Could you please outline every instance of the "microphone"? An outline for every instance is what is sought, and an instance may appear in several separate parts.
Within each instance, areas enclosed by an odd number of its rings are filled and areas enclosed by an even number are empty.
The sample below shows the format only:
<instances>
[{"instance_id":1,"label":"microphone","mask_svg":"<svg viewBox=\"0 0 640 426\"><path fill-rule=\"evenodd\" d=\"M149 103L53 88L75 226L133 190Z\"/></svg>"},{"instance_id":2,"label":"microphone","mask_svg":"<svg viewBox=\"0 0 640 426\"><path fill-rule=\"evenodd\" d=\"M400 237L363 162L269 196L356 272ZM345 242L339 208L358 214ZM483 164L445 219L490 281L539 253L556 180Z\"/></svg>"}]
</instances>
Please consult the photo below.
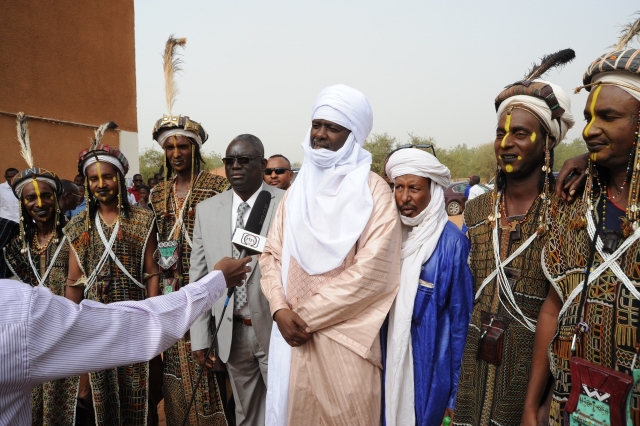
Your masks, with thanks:
<instances>
[{"instance_id":1,"label":"microphone","mask_svg":"<svg viewBox=\"0 0 640 426\"><path fill-rule=\"evenodd\" d=\"M232 242L240 252L239 258L243 258L249 255L259 254L263 252L267 239L260 235L262 228L267 216L271 201L271 193L265 190L259 193L248 218L244 229L238 228L235 231ZM228 289L227 297L230 298L234 291L234 286Z\"/></svg>"}]
</instances>

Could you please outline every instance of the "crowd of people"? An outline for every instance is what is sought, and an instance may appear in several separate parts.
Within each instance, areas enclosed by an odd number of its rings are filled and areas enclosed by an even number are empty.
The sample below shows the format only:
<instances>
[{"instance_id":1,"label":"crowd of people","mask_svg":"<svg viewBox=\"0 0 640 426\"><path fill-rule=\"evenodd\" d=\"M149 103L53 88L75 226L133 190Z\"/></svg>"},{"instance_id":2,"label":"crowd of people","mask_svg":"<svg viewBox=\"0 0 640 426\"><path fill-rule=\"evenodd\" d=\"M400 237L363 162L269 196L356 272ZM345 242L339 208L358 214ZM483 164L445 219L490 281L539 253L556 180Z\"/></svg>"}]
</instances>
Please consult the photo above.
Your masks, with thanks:
<instances>
[{"instance_id":1,"label":"crowd of people","mask_svg":"<svg viewBox=\"0 0 640 426\"><path fill-rule=\"evenodd\" d=\"M33 418L33 424L157 425L157 405L162 399L168 425L272 425L617 425L640 424L640 242L640 132L640 51L625 46L634 35L627 33L614 49L589 64L581 87L590 92L584 110L586 124L582 133L589 153L566 162L556 181L553 175L553 150L575 124L569 95L560 87L541 78L551 69L574 59L571 48L547 56L522 78L496 95L495 188L473 194L464 211L465 233L448 220L443 197L451 172L434 155L410 144L388 154L384 179L371 171L372 155L362 147L373 126L373 111L364 93L345 85L329 86L319 93L312 108L311 127L301 142L305 162L295 178L289 161L280 154L266 156L264 144L255 135L241 134L228 143L223 160L226 178L203 170L202 147L209 137L201 124L173 111L174 94L168 93L167 114L157 121L151 134L165 153L163 172L144 184L141 174L134 175L131 189L124 184L130 165L119 149L101 143L103 135L117 127L111 122L98 127L91 145L78 155L78 175L73 182L61 180L56 173L36 166L29 149L28 118L18 113L18 139L28 168L7 170L0 191L0 244L4 245L0 273L85 306L123 302L184 301L177 296L217 282L208 304L176 320L178 335L143 352L147 358L125 357L122 364L87 360L70 375L56 374L33 385L29 415L24 406L8 419ZM260 194L266 192L271 201L260 222L267 243L261 255L243 259L231 240L235 230L244 228ZM165 78L172 84L176 51L186 40L169 38L165 52ZM137 344L136 335L119 335L124 326L103 323L103 332ZM244 282L223 299L219 268L228 282ZM87 335L76 349L79 357L101 337ZM163 333L154 321L148 333Z\"/></svg>"}]
</instances>

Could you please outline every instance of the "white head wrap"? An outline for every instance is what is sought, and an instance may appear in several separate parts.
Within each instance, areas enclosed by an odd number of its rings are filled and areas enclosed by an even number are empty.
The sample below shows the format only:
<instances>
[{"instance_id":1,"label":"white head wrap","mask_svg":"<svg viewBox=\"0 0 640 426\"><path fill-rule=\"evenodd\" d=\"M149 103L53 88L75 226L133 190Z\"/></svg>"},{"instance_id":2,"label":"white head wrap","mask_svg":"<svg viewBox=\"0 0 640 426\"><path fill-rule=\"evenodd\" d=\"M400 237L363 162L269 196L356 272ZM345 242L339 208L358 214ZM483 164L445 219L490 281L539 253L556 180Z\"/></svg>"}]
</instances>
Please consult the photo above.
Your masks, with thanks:
<instances>
[{"instance_id":1,"label":"white head wrap","mask_svg":"<svg viewBox=\"0 0 640 426\"><path fill-rule=\"evenodd\" d=\"M124 176L125 174L123 166L117 158L110 155L100 154L95 155L92 154L88 155L83 164L83 175L86 175L86 171L89 166L93 164L97 161L110 163L116 167L122 174ZM98 160L96 160L96 155L97 157Z\"/></svg>"},{"instance_id":2,"label":"white head wrap","mask_svg":"<svg viewBox=\"0 0 640 426\"><path fill-rule=\"evenodd\" d=\"M415 425L415 406L413 360L411 338L411 324L421 267L431 256L448 221L448 217L445 209L444 190L448 187L450 180L450 170L438 161L436 157L422 150L409 148L399 150L392 154L386 165L386 173L394 182L397 177L410 174L431 179L430 189L431 199L427 207L414 218L401 216L403 223L413 227L402 247L402 264L400 289L390 311L387 344L387 353L385 383L385 405L386 425L391 426Z\"/></svg>"},{"instance_id":3,"label":"white head wrap","mask_svg":"<svg viewBox=\"0 0 640 426\"><path fill-rule=\"evenodd\" d=\"M518 95L508 98L501 103L497 112L498 119L501 117L505 110L513 106L519 105L523 105L532 110L542 119L550 130L550 135L556 138L556 144L550 147L551 148L560 143L564 138L569 129L573 127L575 121L571 112L571 100L560 86L554 84L537 78L534 82L542 82L550 85L559 104L564 110L563 114L560 118L560 124L555 120L551 118L551 111L544 100L528 95Z\"/></svg>"},{"instance_id":4,"label":"white head wrap","mask_svg":"<svg viewBox=\"0 0 640 426\"><path fill-rule=\"evenodd\" d=\"M629 72L621 71L612 71L598 74L593 78L592 83L600 81L604 83L610 83L615 85L629 94L639 101L640 101L640 75ZM624 86L630 86L636 88L635 90Z\"/></svg>"},{"instance_id":5,"label":"white head wrap","mask_svg":"<svg viewBox=\"0 0 640 426\"><path fill-rule=\"evenodd\" d=\"M14 187L14 191L18 199L20 199L24 188L28 183L32 182L33 179L25 179ZM53 179L48 178L39 176L35 178L36 181L48 184L56 193L58 190L56 183Z\"/></svg>"},{"instance_id":6,"label":"white head wrap","mask_svg":"<svg viewBox=\"0 0 640 426\"><path fill-rule=\"evenodd\" d=\"M159 135L157 141L161 148L164 148L164 143L169 137L174 136L184 136L196 142L201 149L203 142L199 135L192 131L188 131L180 128L176 128L164 131Z\"/></svg>"},{"instance_id":7,"label":"white head wrap","mask_svg":"<svg viewBox=\"0 0 640 426\"><path fill-rule=\"evenodd\" d=\"M373 201L368 182L372 157L362 146L373 125L373 115L369 102L362 93L346 85L334 85L323 90L319 93L313 108L312 119L325 119L345 127L351 131L343 147L337 151L311 148L310 129L302 142L304 154L304 163L286 200L285 243L290 253L307 273L312 275L321 274L340 266L358 239L370 217L373 207Z\"/></svg>"}]
</instances>

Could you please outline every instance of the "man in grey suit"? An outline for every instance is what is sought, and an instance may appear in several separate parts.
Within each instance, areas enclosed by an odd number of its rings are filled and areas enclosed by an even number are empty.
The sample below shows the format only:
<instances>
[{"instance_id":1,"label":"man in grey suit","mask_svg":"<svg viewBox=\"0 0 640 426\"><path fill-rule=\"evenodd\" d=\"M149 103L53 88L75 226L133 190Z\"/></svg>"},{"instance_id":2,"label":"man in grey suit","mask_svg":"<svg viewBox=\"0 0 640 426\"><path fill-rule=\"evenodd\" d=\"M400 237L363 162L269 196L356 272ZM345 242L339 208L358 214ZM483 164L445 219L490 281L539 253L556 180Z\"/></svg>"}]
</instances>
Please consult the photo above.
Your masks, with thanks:
<instances>
[{"instance_id":1,"label":"man in grey suit","mask_svg":"<svg viewBox=\"0 0 640 426\"><path fill-rule=\"evenodd\" d=\"M239 253L232 245L231 240L236 227L244 227L258 195L263 189L271 193L271 201L265 222L260 233L266 236L278 204L284 194L282 190L262 183L266 163L263 145L257 137L246 134L237 136L230 144L223 159L226 175L233 189L201 202L197 207L191 257L190 280L197 280L211 270L216 262L226 256L237 257ZM270 336L273 321L268 303L261 290L260 282L261 274L255 255L250 264L252 271L245 285L235 292L230 301L224 316L217 339L216 353L218 358L227 364L236 404L236 425L263 425L265 421L265 411L268 357ZM201 365L205 364L204 353L212 342L211 329L212 321L220 321L224 300L220 299L211 310L198 319L191 328L191 340L195 358ZM206 365L211 368L216 358L206 360Z\"/></svg>"}]
</instances>

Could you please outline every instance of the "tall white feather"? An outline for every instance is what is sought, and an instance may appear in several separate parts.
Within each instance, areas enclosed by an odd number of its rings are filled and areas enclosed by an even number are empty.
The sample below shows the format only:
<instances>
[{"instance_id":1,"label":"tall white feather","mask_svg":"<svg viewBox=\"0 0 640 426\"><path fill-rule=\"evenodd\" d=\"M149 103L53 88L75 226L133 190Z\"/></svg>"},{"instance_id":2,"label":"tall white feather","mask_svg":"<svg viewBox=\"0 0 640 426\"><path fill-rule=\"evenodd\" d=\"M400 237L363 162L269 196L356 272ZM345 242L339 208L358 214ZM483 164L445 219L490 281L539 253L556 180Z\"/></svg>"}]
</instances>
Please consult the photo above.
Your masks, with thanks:
<instances>
[{"instance_id":1,"label":"tall white feather","mask_svg":"<svg viewBox=\"0 0 640 426\"><path fill-rule=\"evenodd\" d=\"M23 112L19 112L16 116L17 134L18 140L20 144L21 148L20 152L23 158L27 164L28 168L34 168L34 163L30 143L29 128L28 123L28 119Z\"/></svg>"}]
</instances>

